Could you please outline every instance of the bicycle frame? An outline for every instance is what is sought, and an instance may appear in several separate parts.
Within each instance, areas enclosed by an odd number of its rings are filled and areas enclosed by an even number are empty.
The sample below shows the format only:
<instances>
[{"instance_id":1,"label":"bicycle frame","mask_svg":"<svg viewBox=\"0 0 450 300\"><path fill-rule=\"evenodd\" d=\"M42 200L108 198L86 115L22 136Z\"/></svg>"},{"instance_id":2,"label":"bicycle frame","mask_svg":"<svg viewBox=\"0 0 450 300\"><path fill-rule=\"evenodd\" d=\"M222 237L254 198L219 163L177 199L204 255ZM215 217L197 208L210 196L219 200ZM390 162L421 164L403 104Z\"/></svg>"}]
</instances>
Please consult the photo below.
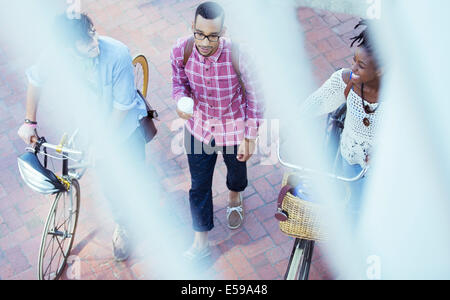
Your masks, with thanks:
<instances>
[{"instance_id":1,"label":"bicycle frame","mask_svg":"<svg viewBox=\"0 0 450 300\"><path fill-rule=\"evenodd\" d=\"M305 262L311 261L314 248L314 242L301 239L296 239L293 247L288 265L288 271L285 273L284 280L293 280L297 278L301 280L308 280L311 264ZM299 266L296 268L292 270L291 266Z\"/></svg>"},{"instance_id":2,"label":"bicycle frame","mask_svg":"<svg viewBox=\"0 0 450 300\"><path fill-rule=\"evenodd\" d=\"M284 279L287 280L292 280L296 279L305 280L309 280L309 274L313 252L314 251L315 241L301 239L297 238L294 243L287 270ZM326 172L323 172L292 164L286 162L281 158L280 149L280 143L278 140L277 151L277 156L281 165L287 168L302 172L333 179L348 183L355 182L362 179L366 174L369 168L368 166L362 169L362 171L356 176L352 178L343 177L338 175Z\"/></svg>"}]
</instances>

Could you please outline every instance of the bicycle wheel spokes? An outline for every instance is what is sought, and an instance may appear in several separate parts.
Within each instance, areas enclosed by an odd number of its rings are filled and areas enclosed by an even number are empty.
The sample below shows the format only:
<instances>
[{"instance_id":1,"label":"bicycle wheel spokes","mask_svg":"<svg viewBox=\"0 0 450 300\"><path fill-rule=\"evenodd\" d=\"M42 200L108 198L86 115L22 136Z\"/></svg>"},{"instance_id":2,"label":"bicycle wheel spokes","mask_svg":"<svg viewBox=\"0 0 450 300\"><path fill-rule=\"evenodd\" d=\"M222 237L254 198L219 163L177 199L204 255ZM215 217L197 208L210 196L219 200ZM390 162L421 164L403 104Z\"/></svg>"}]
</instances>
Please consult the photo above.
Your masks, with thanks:
<instances>
[{"instance_id":1,"label":"bicycle wheel spokes","mask_svg":"<svg viewBox=\"0 0 450 300\"><path fill-rule=\"evenodd\" d=\"M57 237L55 237L51 239L51 251L49 254L49 256L45 257L44 266L46 265L47 266L43 273L42 279L47 280L55 280L58 273L59 266L61 262L61 257L65 257L65 256L59 242ZM54 245L56 240L58 245Z\"/></svg>"},{"instance_id":2,"label":"bicycle wheel spokes","mask_svg":"<svg viewBox=\"0 0 450 300\"><path fill-rule=\"evenodd\" d=\"M40 256L43 271L42 274L42 279L50 280L57 279L58 275L59 275L62 263L66 260L67 254L63 246L68 232L57 230L61 223L61 214L64 214L64 203L67 199L67 193L60 193L56 198L47 222L46 230L44 232L42 246L46 249Z\"/></svg>"},{"instance_id":3,"label":"bicycle wheel spokes","mask_svg":"<svg viewBox=\"0 0 450 300\"><path fill-rule=\"evenodd\" d=\"M48 217L42 238L39 258L38 275L39 279L48 280L54 280L59 278L63 271L72 246L79 212L79 186L77 181L73 180L71 189L67 192L60 193L56 196Z\"/></svg>"}]
</instances>

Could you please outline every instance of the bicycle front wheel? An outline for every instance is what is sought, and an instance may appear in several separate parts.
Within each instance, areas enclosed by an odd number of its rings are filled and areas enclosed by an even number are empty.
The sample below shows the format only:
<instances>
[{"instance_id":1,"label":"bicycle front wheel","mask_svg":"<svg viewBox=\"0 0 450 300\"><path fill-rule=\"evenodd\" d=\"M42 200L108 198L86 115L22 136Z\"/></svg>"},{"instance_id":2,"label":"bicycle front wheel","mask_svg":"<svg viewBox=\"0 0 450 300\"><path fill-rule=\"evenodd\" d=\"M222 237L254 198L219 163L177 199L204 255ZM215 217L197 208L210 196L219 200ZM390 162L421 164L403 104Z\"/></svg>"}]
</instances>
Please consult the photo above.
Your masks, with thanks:
<instances>
[{"instance_id":1,"label":"bicycle front wheel","mask_svg":"<svg viewBox=\"0 0 450 300\"><path fill-rule=\"evenodd\" d=\"M309 280L309 273L312 261L312 257L315 243L314 241L300 239L296 239L294 245L293 249L285 276L285 280Z\"/></svg>"},{"instance_id":2,"label":"bicycle front wheel","mask_svg":"<svg viewBox=\"0 0 450 300\"><path fill-rule=\"evenodd\" d=\"M58 193L55 198L48 216L42 237L39 254L38 265L38 276L39 280L56 280L60 278L63 273L68 257L72 248L79 214L80 200L80 187L77 179L72 179L70 189L67 191Z\"/></svg>"}]
</instances>

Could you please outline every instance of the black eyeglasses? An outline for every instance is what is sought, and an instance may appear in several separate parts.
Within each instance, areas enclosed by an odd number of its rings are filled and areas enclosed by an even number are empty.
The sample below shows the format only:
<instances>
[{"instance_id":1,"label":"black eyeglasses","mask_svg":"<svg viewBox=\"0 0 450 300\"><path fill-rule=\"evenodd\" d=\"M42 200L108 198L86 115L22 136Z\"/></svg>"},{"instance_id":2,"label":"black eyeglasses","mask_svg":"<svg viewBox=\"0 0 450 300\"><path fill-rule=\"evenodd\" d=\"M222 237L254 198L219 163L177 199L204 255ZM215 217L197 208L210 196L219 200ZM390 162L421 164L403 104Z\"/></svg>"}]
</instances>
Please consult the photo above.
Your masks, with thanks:
<instances>
[{"instance_id":1,"label":"black eyeglasses","mask_svg":"<svg viewBox=\"0 0 450 300\"><path fill-rule=\"evenodd\" d=\"M220 35L215 34L209 35L205 35L202 33L198 32L194 32L194 35L195 39L200 40L205 40L203 39L207 38L209 42L218 42L220 38Z\"/></svg>"}]
</instances>

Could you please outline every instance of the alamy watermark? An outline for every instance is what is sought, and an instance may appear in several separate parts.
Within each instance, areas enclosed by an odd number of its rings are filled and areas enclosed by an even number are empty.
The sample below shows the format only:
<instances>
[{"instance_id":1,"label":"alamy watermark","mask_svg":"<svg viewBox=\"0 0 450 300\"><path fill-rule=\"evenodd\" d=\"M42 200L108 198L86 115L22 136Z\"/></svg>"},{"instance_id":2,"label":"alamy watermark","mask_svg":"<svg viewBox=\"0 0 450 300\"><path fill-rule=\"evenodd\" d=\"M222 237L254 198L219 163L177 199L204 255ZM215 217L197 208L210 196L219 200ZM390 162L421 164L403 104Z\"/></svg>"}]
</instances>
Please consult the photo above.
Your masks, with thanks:
<instances>
[{"instance_id":1,"label":"alamy watermark","mask_svg":"<svg viewBox=\"0 0 450 300\"><path fill-rule=\"evenodd\" d=\"M81 0L66 0L67 5L66 14L69 19L80 19L81 17Z\"/></svg>"},{"instance_id":2,"label":"alamy watermark","mask_svg":"<svg viewBox=\"0 0 450 300\"><path fill-rule=\"evenodd\" d=\"M370 255L372 256L367 257L366 262L368 266L366 270L366 275L367 279L372 280L381 280L381 259L379 256L375 255Z\"/></svg>"},{"instance_id":3,"label":"alamy watermark","mask_svg":"<svg viewBox=\"0 0 450 300\"><path fill-rule=\"evenodd\" d=\"M258 131L258 138L254 149L250 150L252 155L259 155L261 165L274 165L278 163L277 147L279 142L280 122L278 119L266 119L262 121ZM185 141L185 121L181 119L177 119L172 122L170 129L171 131L176 133L171 142L171 150L174 155L191 154L201 154L203 150L206 153L211 150L211 154L218 149L222 149L222 147L213 147L198 145L194 142L191 148L190 141ZM208 131L216 133L216 142L219 144L225 144L223 140L219 140L224 136L229 135L233 132L242 132L246 125L245 121L234 121L230 120L226 122L225 126L216 121L207 122ZM223 147L226 154L239 154L234 152L234 147Z\"/></svg>"},{"instance_id":4,"label":"alamy watermark","mask_svg":"<svg viewBox=\"0 0 450 300\"><path fill-rule=\"evenodd\" d=\"M382 0L367 0L367 2L369 6L366 12L366 15L367 19L380 19L381 17L381 8Z\"/></svg>"}]
</instances>

